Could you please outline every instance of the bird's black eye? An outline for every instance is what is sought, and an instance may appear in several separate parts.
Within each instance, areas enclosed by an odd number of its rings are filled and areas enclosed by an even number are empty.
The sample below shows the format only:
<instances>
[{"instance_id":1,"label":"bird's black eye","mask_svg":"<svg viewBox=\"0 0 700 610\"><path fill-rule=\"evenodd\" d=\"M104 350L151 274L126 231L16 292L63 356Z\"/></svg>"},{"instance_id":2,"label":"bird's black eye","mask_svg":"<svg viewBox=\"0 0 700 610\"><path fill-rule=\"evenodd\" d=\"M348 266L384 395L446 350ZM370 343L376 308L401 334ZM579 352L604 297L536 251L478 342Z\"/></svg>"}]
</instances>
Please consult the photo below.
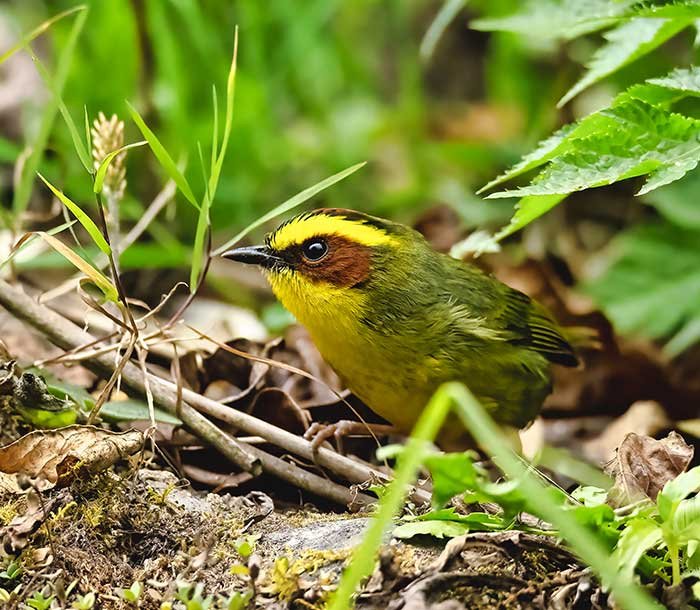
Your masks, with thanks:
<instances>
[{"instance_id":1,"label":"bird's black eye","mask_svg":"<svg viewBox=\"0 0 700 610\"><path fill-rule=\"evenodd\" d=\"M302 254L307 260L315 262L320 260L328 253L328 246L325 240L321 238L312 238L303 243L302 248Z\"/></svg>"}]
</instances>

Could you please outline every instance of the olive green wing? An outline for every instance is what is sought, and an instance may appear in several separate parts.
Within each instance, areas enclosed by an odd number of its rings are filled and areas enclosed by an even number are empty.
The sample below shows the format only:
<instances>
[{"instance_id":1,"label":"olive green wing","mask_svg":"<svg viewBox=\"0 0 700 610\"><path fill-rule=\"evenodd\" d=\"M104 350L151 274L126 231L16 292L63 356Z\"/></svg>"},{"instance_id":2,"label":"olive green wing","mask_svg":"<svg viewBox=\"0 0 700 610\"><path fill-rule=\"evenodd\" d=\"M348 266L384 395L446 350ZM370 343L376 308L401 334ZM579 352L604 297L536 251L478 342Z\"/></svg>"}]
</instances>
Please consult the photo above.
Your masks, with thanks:
<instances>
[{"instance_id":1,"label":"olive green wing","mask_svg":"<svg viewBox=\"0 0 700 610\"><path fill-rule=\"evenodd\" d=\"M545 356L550 362L569 367L577 366L579 362L577 355L561 329L546 308L523 293L504 285L504 306L500 317L504 327L513 333L513 337L508 340L512 343L526 347L538 352Z\"/></svg>"},{"instance_id":2,"label":"olive green wing","mask_svg":"<svg viewBox=\"0 0 700 610\"><path fill-rule=\"evenodd\" d=\"M512 288L472 266L464 265L455 262L452 268L454 282L447 282L451 301L457 306L453 308L459 325L465 332L469 332L485 340L499 340L533 350L543 355L551 362L566 366L578 366L577 356L561 329L546 308L523 293Z\"/></svg>"}]
</instances>

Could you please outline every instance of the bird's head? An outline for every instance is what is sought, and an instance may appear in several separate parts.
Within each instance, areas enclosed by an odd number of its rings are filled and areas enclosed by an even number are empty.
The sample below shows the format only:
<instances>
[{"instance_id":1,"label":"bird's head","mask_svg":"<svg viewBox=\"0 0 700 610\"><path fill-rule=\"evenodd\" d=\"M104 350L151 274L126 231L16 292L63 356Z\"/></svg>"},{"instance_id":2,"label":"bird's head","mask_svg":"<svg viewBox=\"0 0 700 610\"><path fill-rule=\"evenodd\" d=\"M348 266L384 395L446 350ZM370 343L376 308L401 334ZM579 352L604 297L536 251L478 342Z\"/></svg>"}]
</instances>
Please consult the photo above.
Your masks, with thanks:
<instances>
[{"instance_id":1,"label":"bird's head","mask_svg":"<svg viewBox=\"0 0 700 610\"><path fill-rule=\"evenodd\" d=\"M239 248L224 253L223 257L239 262L258 265L263 270L275 294L286 307L307 325L315 315L342 315L344 308L356 309L366 302L372 279L387 271L387 266L398 264L397 253L406 251L406 246L419 235L402 225L350 210L340 209L320 209L298 215L284 223L266 237L264 245Z\"/></svg>"}]
</instances>

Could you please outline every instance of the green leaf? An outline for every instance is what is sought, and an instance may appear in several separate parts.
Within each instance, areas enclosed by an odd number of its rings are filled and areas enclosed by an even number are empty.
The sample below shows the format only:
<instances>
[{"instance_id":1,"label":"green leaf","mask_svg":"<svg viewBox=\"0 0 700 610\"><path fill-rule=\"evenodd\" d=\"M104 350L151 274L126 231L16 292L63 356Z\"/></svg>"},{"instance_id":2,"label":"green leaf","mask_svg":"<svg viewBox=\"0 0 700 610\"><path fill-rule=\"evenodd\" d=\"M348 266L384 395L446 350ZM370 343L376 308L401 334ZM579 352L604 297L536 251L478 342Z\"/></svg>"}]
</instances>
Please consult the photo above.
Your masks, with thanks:
<instances>
[{"instance_id":1,"label":"green leaf","mask_svg":"<svg viewBox=\"0 0 700 610\"><path fill-rule=\"evenodd\" d=\"M452 453L433 455L426 458L425 465L430 471L433 482L433 504L437 506L443 506L452 498L463 493L468 490L477 488L477 477L486 475L478 472L474 462L477 456L471 452Z\"/></svg>"},{"instance_id":2,"label":"green leaf","mask_svg":"<svg viewBox=\"0 0 700 610\"><path fill-rule=\"evenodd\" d=\"M418 521L441 520L452 521L470 525L471 531L478 531L501 530L512 526L512 520L501 516L477 511L466 514L457 513L454 507L438 509L413 518Z\"/></svg>"},{"instance_id":3,"label":"green leaf","mask_svg":"<svg viewBox=\"0 0 700 610\"><path fill-rule=\"evenodd\" d=\"M686 229L700 230L700 206L695 198L700 190L700 170L696 170L690 172L680 180L658 189L644 196L642 201L654 206L659 213L670 222Z\"/></svg>"},{"instance_id":4,"label":"green leaf","mask_svg":"<svg viewBox=\"0 0 700 610\"><path fill-rule=\"evenodd\" d=\"M591 135L570 140L571 147L568 152L551 160L548 166L535 178L530 186L492 194L490 198L519 196L565 194L648 174L647 182L638 193L642 194L678 179L695 167L700 159L700 121L664 110L637 100L630 100L600 112L595 117L596 131Z\"/></svg>"},{"instance_id":5,"label":"green leaf","mask_svg":"<svg viewBox=\"0 0 700 610\"><path fill-rule=\"evenodd\" d=\"M100 164L95 175L93 190L96 193L101 193L105 177L109 166L116 156L129 149L139 147L148 144L147 140L125 145L107 154Z\"/></svg>"},{"instance_id":6,"label":"green leaf","mask_svg":"<svg viewBox=\"0 0 700 610\"><path fill-rule=\"evenodd\" d=\"M188 201L197 209L200 207L184 174L180 171L170 155L155 134L150 129L136 109L132 105L127 102L127 106L133 120L148 143L151 149L159 162L168 175L175 183Z\"/></svg>"},{"instance_id":7,"label":"green leaf","mask_svg":"<svg viewBox=\"0 0 700 610\"><path fill-rule=\"evenodd\" d=\"M528 37L542 40L560 39L569 40L613 25L635 4L635 0L620 0L612 2L608 0L529 0L520 4L521 8L515 13L502 17L477 19L469 24L474 29L488 31L507 31L520 33Z\"/></svg>"},{"instance_id":8,"label":"green leaf","mask_svg":"<svg viewBox=\"0 0 700 610\"><path fill-rule=\"evenodd\" d=\"M558 106L561 107L582 91L591 85L652 51L674 35L692 24L692 19L684 19L670 20L647 18L636 18L604 34L607 43L596 51L591 62L587 64L588 71L559 101Z\"/></svg>"},{"instance_id":9,"label":"green leaf","mask_svg":"<svg viewBox=\"0 0 700 610\"><path fill-rule=\"evenodd\" d=\"M567 140L577 126L574 123L563 127L557 131L548 138L540 142L535 149L514 166L510 169L480 188L477 192L477 195L496 186L514 178L524 173L542 165L563 152L568 144Z\"/></svg>"},{"instance_id":10,"label":"green leaf","mask_svg":"<svg viewBox=\"0 0 700 610\"><path fill-rule=\"evenodd\" d=\"M626 578L631 580L635 569L641 558L646 552L662 542L662 531L660 525L651 519L643 518L636 518L629 521L623 530L612 556L618 567L619 572Z\"/></svg>"},{"instance_id":11,"label":"green leaf","mask_svg":"<svg viewBox=\"0 0 700 610\"><path fill-rule=\"evenodd\" d=\"M668 223L659 222L632 228L618 236L610 246L615 255L602 275L583 286L584 290L594 298L619 332L629 334L637 334L656 339L687 333L690 326L695 327L700 316L700 252L697 246L700 241L700 231L685 230ZM673 348L675 353L688 342L684 341L683 345Z\"/></svg>"},{"instance_id":12,"label":"green leaf","mask_svg":"<svg viewBox=\"0 0 700 610\"><path fill-rule=\"evenodd\" d=\"M16 409L23 419L34 427L42 429L56 429L72 425L77 422L78 414L75 410L69 408L59 411L49 411L40 409L26 408L21 406Z\"/></svg>"},{"instance_id":13,"label":"green leaf","mask_svg":"<svg viewBox=\"0 0 700 610\"><path fill-rule=\"evenodd\" d=\"M664 520L668 519L670 512L670 508L676 506L689 495L700 491L700 465L686 472L682 473L667 483L657 497L657 504L659 508L659 513Z\"/></svg>"},{"instance_id":14,"label":"green leaf","mask_svg":"<svg viewBox=\"0 0 700 610\"><path fill-rule=\"evenodd\" d=\"M438 520L431 520L427 521L416 521L399 525L393 530L392 535L396 538L407 539L419 535L428 535L439 539L456 537L468 533L470 529L469 525L457 522Z\"/></svg>"},{"instance_id":15,"label":"green leaf","mask_svg":"<svg viewBox=\"0 0 700 610\"><path fill-rule=\"evenodd\" d=\"M567 196L562 194L557 194L553 195L538 195L522 197L515 207L515 212L508 225L499 230L494 237L495 241L497 242L516 232L560 203Z\"/></svg>"},{"instance_id":16,"label":"green leaf","mask_svg":"<svg viewBox=\"0 0 700 610\"><path fill-rule=\"evenodd\" d=\"M111 253L111 249L100 230L91 218L76 204L64 194L57 189L40 174L37 174L40 178L48 187L53 193L75 216L88 233L94 242L102 252L108 255Z\"/></svg>"},{"instance_id":17,"label":"green leaf","mask_svg":"<svg viewBox=\"0 0 700 610\"><path fill-rule=\"evenodd\" d=\"M601 488L592 486L582 486L575 489L572 493L572 498L579 501L585 506L597 506L605 504L607 496L607 491Z\"/></svg>"},{"instance_id":18,"label":"green leaf","mask_svg":"<svg viewBox=\"0 0 700 610\"><path fill-rule=\"evenodd\" d=\"M671 526L680 544L686 544L691 541L700 541L700 496L693 496L695 497L685 499L680 502L675 512Z\"/></svg>"},{"instance_id":19,"label":"green leaf","mask_svg":"<svg viewBox=\"0 0 700 610\"><path fill-rule=\"evenodd\" d=\"M100 416L106 420L115 423L133 421L150 421L150 413L148 405L142 401L129 399L121 401L110 401L105 403L100 410ZM175 416L158 408L154 409L156 423L157 422L178 426L182 426L182 421Z\"/></svg>"},{"instance_id":20,"label":"green leaf","mask_svg":"<svg viewBox=\"0 0 700 610\"><path fill-rule=\"evenodd\" d=\"M217 255L221 254L237 243L252 231L270 220L299 206L320 192L352 174L364 166L367 162L361 162L331 176L304 190L293 197L287 200L249 225L224 244L215 250L213 254Z\"/></svg>"},{"instance_id":21,"label":"green leaf","mask_svg":"<svg viewBox=\"0 0 700 610\"><path fill-rule=\"evenodd\" d=\"M646 81L649 84L690 95L700 95L700 67L694 66L687 68L678 68L673 71L664 77L650 79Z\"/></svg>"}]
</instances>

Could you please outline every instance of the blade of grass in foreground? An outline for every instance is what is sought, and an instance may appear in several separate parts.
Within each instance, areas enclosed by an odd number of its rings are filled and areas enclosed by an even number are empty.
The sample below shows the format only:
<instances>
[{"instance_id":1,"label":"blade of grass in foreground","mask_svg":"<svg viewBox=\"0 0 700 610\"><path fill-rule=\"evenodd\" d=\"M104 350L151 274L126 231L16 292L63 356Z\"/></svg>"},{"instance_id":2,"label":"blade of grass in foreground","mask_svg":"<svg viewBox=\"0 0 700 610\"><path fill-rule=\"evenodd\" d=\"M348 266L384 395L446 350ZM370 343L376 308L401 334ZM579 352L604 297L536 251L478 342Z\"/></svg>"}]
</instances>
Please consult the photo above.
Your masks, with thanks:
<instances>
[{"instance_id":1,"label":"blade of grass in foreground","mask_svg":"<svg viewBox=\"0 0 700 610\"><path fill-rule=\"evenodd\" d=\"M519 458L508 448L508 444L492 418L463 384L451 383L442 387L452 401L458 415L470 433L480 445L485 448L508 477L518 480L525 495L529 500L531 510L539 517L554 525L576 555L582 559L613 592L616 603L626 610L661 610L662 606L654 601L642 588L620 574L608 551L591 531L577 521L574 515L550 500L548 486L532 474Z\"/></svg>"},{"instance_id":2,"label":"blade of grass in foreground","mask_svg":"<svg viewBox=\"0 0 700 610\"><path fill-rule=\"evenodd\" d=\"M287 200L249 225L224 244L214 251L212 255L220 255L238 242L252 231L272 219L299 206L315 195L350 175L358 170L366 164L366 162L361 162L327 178L316 184L302 191L293 197Z\"/></svg>"},{"instance_id":3,"label":"blade of grass in foreground","mask_svg":"<svg viewBox=\"0 0 700 610\"><path fill-rule=\"evenodd\" d=\"M519 481L534 513L556 526L573 551L609 586L618 604L625 610L661 610L661 606L632 581L620 575L608 552L590 531L576 521L574 516L552 501L548 486L530 472L513 452L494 422L474 397L461 383L449 383L439 389L424 410L401 457L395 476L386 493L380 500L377 512L342 577L329 605L329 610L347 610L354 606L353 598L364 579L370 575L376 563L376 557L385 535L404 502L408 485L414 481L427 449L427 442L434 439L452 405L473 437L491 454L508 476Z\"/></svg>"}]
</instances>

